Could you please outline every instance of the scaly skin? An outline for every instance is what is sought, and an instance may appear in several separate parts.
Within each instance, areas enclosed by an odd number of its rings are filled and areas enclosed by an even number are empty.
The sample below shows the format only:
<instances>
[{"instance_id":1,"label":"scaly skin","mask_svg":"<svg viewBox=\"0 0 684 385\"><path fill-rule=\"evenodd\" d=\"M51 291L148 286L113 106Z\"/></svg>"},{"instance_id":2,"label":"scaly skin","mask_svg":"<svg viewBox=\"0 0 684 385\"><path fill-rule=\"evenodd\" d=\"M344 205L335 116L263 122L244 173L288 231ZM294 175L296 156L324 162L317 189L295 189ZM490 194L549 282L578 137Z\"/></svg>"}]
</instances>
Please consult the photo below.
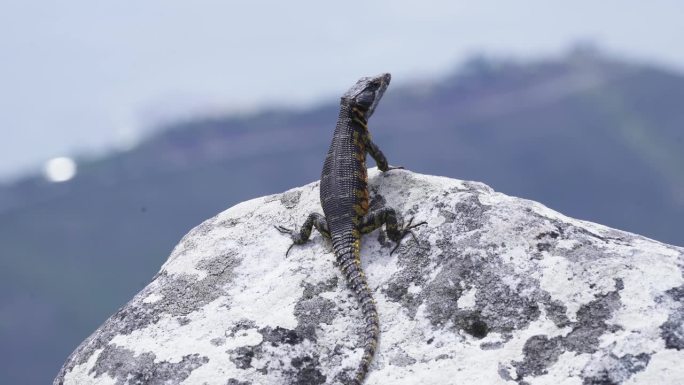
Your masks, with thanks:
<instances>
[{"instance_id":1,"label":"scaly skin","mask_svg":"<svg viewBox=\"0 0 684 385\"><path fill-rule=\"evenodd\" d=\"M355 385L361 384L365 378L374 355L379 335L378 312L361 265L360 252L362 234L368 233L385 224L388 237L398 243L412 228L422 224L411 225L411 220L403 228L398 224L395 209L385 208L369 213L369 194L367 184L366 153L370 154L375 160L380 170L384 172L398 167L390 167L384 155L371 140L367 125L368 118L372 115L390 80L390 74L383 74L375 77L362 78L346 93L342 96L339 116L331 144L322 171L320 187L320 197L325 217L316 213L311 213L298 233L283 227L275 226L282 232L290 234L294 244L302 244L308 241L314 226L324 236L331 239L335 255L344 276L360 304L365 323L364 338L364 351L361 362L351 383Z\"/></svg>"}]
</instances>

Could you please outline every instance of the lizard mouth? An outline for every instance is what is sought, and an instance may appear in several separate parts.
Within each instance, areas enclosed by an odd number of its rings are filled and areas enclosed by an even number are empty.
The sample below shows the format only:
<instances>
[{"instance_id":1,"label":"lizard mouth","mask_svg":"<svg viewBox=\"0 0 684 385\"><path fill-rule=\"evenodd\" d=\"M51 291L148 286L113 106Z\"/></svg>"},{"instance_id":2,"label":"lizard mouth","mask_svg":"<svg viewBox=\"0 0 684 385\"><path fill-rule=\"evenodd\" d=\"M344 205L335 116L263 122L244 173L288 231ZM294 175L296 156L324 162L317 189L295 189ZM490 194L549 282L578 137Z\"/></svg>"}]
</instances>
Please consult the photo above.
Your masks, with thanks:
<instances>
[{"instance_id":1,"label":"lizard mouth","mask_svg":"<svg viewBox=\"0 0 684 385\"><path fill-rule=\"evenodd\" d=\"M391 80L391 76L389 73L385 73L372 78L374 82L375 81L380 83L378 87L375 91L375 97L366 114L366 119L370 118L388 86Z\"/></svg>"}]
</instances>

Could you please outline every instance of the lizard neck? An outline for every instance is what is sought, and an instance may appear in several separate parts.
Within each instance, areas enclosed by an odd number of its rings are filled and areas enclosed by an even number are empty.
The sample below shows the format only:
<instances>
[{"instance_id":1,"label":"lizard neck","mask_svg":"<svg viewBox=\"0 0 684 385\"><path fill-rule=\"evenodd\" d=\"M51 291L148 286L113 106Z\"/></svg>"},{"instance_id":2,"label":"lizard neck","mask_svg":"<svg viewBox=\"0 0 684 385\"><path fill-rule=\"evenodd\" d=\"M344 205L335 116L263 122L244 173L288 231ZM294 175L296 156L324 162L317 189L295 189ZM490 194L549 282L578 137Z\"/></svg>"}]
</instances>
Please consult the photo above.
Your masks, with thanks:
<instances>
[{"instance_id":1,"label":"lizard neck","mask_svg":"<svg viewBox=\"0 0 684 385\"><path fill-rule=\"evenodd\" d=\"M340 113L338 119L338 124L346 121L346 124L342 124L357 131L361 131L363 133L367 132L368 130L366 114L366 110L346 100L342 100L340 107Z\"/></svg>"},{"instance_id":2,"label":"lizard neck","mask_svg":"<svg viewBox=\"0 0 684 385\"><path fill-rule=\"evenodd\" d=\"M368 132L367 121L365 114L360 108L356 107L352 107L351 110L351 120L355 125L356 126L361 129L363 133L367 133Z\"/></svg>"}]
</instances>

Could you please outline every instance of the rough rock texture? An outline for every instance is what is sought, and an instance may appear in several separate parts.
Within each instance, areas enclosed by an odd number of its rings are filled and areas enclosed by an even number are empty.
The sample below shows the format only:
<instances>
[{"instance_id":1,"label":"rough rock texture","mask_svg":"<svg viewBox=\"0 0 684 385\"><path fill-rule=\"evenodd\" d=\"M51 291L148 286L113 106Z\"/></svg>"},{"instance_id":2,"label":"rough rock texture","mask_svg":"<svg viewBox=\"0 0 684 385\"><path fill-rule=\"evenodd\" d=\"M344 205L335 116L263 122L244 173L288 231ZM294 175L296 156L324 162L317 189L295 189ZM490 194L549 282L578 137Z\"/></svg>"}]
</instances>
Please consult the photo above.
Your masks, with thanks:
<instances>
[{"instance_id":1,"label":"rough rock texture","mask_svg":"<svg viewBox=\"0 0 684 385\"><path fill-rule=\"evenodd\" d=\"M389 204L404 215L429 222L415 231L417 242L408 236L394 255L388 255L393 246L380 230L365 236L362 249L363 264L380 313L381 341L366 384L684 384L684 250L631 234L563 216L535 202L498 194L483 184L422 175L399 170L383 174L371 170L370 181L373 208ZM360 333L362 324L358 306L335 265L330 245L316 232L308 245L295 246L285 259L290 240L276 231L272 225L299 226L311 211L320 211L317 182L284 193L244 202L199 225L184 237L150 284L107 321L69 357L54 384L213 384L222 385L343 383L350 376L361 358Z\"/></svg>"}]
</instances>

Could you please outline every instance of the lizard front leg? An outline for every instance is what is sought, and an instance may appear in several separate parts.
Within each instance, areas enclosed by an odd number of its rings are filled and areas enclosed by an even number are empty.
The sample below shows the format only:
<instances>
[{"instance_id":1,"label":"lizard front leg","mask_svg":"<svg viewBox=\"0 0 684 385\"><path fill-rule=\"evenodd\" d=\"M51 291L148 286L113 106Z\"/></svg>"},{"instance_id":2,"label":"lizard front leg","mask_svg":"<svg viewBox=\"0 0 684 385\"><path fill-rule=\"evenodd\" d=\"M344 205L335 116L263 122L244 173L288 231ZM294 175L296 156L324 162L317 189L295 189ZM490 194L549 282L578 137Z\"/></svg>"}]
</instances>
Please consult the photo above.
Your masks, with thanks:
<instances>
[{"instance_id":1,"label":"lizard front leg","mask_svg":"<svg viewBox=\"0 0 684 385\"><path fill-rule=\"evenodd\" d=\"M395 247L390 253L391 255L399 246L401 241L407 234L411 234L415 240L415 236L410 230L426 223L427 222L421 222L413 224L413 217L411 217L406 225L400 224L398 223L396 211L393 208L385 207L371 212L362 218L359 224L359 232L362 234L366 234L371 232L385 224L387 237L398 244Z\"/></svg>"},{"instance_id":2,"label":"lizard front leg","mask_svg":"<svg viewBox=\"0 0 684 385\"><path fill-rule=\"evenodd\" d=\"M309 239L311 235L313 226L325 237L329 239L330 237L330 232L326 218L322 215L318 213L310 213L298 232L279 225L273 226L282 233L290 235L293 242L286 252L286 257L291 248L296 244L298 245L306 243Z\"/></svg>"},{"instance_id":3,"label":"lizard front leg","mask_svg":"<svg viewBox=\"0 0 684 385\"><path fill-rule=\"evenodd\" d=\"M363 137L364 143L367 151L375 161L378 167L378 169L384 172L394 169L404 169L400 166L390 166L385 156L375 143L370 139L370 134L366 133Z\"/></svg>"}]
</instances>

